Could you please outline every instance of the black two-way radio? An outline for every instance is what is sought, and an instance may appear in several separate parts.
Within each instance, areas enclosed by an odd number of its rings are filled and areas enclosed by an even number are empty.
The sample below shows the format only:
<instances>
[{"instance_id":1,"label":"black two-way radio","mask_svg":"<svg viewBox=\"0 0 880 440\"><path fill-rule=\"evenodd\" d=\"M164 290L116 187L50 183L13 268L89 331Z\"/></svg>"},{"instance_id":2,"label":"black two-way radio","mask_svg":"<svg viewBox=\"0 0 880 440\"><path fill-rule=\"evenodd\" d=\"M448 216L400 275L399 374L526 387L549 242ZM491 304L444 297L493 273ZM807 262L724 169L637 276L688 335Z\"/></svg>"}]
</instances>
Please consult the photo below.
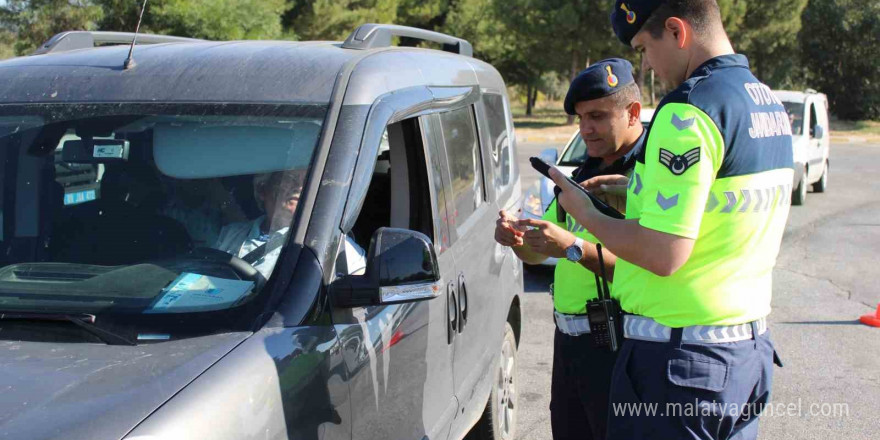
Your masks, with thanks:
<instances>
[{"instance_id":1,"label":"black two-way radio","mask_svg":"<svg viewBox=\"0 0 880 440\"><path fill-rule=\"evenodd\" d=\"M595 273L598 298L587 301L586 307L590 328L590 334L593 346L597 348L606 348L613 352L618 350L622 342L622 315L620 306L617 300L611 298L606 276L604 261L601 244L596 244L601 275Z\"/></svg>"}]
</instances>

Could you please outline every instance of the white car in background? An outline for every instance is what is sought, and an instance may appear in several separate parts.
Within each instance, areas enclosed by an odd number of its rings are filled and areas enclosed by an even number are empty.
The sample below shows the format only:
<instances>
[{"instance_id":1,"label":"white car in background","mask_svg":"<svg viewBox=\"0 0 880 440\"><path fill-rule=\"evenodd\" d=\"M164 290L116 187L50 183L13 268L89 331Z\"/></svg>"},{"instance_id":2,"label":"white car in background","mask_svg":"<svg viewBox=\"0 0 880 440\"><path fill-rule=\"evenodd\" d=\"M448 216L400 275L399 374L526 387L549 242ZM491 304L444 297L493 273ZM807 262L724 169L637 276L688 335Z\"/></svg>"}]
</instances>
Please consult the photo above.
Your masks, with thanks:
<instances>
[{"instance_id":1,"label":"white car in background","mask_svg":"<svg viewBox=\"0 0 880 440\"><path fill-rule=\"evenodd\" d=\"M793 205L803 205L810 185L814 193L822 193L827 189L829 168L829 152L830 142L829 129L828 102L826 95L811 89L804 91L773 91L782 102L788 112L792 128L792 136L794 152L795 173L791 200Z\"/></svg>"},{"instance_id":2,"label":"white car in background","mask_svg":"<svg viewBox=\"0 0 880 440\"><path fill-rule=\"evenodd\" d=\"M586 145L580 135L579 131L575 131L560 155L557 149L551 148L543 150L539 155L544 161L555 164L560 170L569 175L584 162L587 156ZM526 190L522 208L522 218L541 219L554 198L554 182L543 176ZM640 116L643 126L647 128L654 114L654 109L642 109ZM555 266L557 258L548 258L538 266ZM524 265L527 269L530 265Z\"/></svg>"}]
</instances>

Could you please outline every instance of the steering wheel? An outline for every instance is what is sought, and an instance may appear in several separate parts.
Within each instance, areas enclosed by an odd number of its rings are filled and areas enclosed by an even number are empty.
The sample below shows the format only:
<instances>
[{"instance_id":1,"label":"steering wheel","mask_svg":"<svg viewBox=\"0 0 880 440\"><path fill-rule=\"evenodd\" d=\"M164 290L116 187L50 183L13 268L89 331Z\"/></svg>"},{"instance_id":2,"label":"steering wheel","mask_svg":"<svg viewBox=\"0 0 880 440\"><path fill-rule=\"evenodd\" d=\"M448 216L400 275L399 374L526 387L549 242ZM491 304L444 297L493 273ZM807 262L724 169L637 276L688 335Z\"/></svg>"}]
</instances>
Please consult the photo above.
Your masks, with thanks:
<instances>
[{"instance_id":1,"label":"steering wheel","mask_svg":"<svg viewBox=\"0 0 880 440\"><path fill-rule=\"evenodd\" d=\"M205 247L198 247L191 250L188 255L190 258L208 261L229 266L241 279L254 282L256 287L260 288L265 284L266 280L264 276L252 265L238 257L216 249Z\"/></svg>"}]
</instances>

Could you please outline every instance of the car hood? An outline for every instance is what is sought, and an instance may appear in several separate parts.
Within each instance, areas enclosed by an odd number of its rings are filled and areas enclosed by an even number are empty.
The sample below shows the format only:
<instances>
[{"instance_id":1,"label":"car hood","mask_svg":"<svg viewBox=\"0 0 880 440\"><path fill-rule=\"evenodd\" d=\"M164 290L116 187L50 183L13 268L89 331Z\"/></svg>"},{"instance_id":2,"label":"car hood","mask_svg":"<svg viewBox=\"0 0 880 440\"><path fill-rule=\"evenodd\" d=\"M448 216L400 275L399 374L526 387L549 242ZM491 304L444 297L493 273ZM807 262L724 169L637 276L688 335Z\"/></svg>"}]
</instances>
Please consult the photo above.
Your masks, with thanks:
<instances>
[{"instance_id":1,"label":"car hood","mask_svg":"<svg viewBox=\"0 0 880 440\"><path fill-rule=\"evenodd\" d=\"M160 406L249 336L251 333L228 333L140 346L116 346L79 343L61 343L0 341L0 439L120 439Z\"/></svg>"}]
</instances>

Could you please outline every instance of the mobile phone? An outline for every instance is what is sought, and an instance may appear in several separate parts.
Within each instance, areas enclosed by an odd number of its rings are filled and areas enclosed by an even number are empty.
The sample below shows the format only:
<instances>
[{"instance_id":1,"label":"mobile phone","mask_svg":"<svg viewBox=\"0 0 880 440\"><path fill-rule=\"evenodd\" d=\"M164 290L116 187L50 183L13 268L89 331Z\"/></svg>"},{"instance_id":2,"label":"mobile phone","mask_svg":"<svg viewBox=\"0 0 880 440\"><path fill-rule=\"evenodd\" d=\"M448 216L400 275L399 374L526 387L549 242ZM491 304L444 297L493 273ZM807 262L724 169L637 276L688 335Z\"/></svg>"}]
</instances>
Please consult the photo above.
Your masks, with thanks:
<instances>
[{"instance_id":1,"label":"mobile phone","mask_svg":"<svg viewBox=\"0 0 880 440\"><path fill-rule=\"evenodd\" d=\"M610 217L618 219L624 219L625 216L614 208L608 205L603 201L569 177L564 177L573 185L589 197L594 206L602 213ZM541 174L548 178L552 179L549 174L549 171L552 165L537 157L530 157L530 161L533 168Z\"/></svg>"}]
</instances>

